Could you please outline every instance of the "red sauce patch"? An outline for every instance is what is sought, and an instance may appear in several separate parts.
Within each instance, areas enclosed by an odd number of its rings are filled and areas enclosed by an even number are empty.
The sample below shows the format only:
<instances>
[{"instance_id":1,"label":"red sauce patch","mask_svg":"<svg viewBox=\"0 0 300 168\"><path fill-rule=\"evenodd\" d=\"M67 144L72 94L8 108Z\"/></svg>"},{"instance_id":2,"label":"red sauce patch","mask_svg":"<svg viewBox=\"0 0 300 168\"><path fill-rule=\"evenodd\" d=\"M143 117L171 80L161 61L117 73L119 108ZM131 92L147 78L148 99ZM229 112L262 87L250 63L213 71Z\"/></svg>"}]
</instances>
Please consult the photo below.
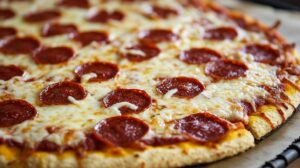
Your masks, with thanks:
<instances>
[{"instance_id":1,"label":"red sauce patch","mask_svg":"<svg viewBox=\"0 0 300 168\"><path fill-rule=\"evenodd\" d=\"M213 142L217 141L221 139L226 135L230 128L229 127L227 122L211 114L207 113L196 113L198 114L191 115L177 121L175 128L181 132L186 134L189 137L198 142L202 143Z\"/></svg>"},{"instance_id":2,"label":"red sauce patch","mask_svg":"<svg viewBox=\"0 0 300 168\"><path fill-rule=\"evenodd\" d=\"M4 53L5 54L29 54L31 53L40 46L40 42L39 41L32 37L15 37L13 38L5 39L1 41L0 42L0 52Z\"/></svg>"},{"instance_id":3,"label":"red sauce patch","mask_svg":"<svg viewBox=\"0 0 300 168\"><path fill-rule=\"evenodd\" d=\"M154 57L155 57L160 54L160 49L153 45L141 44L143 43L127 48L126 50L128 50L129 52L125 54L123 54L121 55L129 60L129 61L134 62L139 62L148 60ZM139 51L140 52L144 54L142 54L130 53L130 51Z\"/></svg>"},{"instance_id":4,"label":"red sauce patch","mask_svg":"<svg viewBox=\"0 0 300 168\"><path fill-rule=\"evenodd\" d=\"M115 11L109 12L105 10L100 10L102 11L98 11L91 14L87 17L87 20L91 22L100 23L106 23L110 21L122 21L124 19L125 15L120 11Z\"/></svg>"},{"instance_id":5,"label":"red sauce patch","mask_svg":"<svg viewBox=\"0 0 300 168\"><path fill-rule=\"evenodd\" d=\"M12 65L4 66L6 65L0 65L0 80L4 80L5 81L9 80L14 77L17 76L22 76L24 73L24 71L20 68L18 66Z\"/></svg>"},{"instance_id":6,"label":"red sauce patch","mask_svg":"<svg viewBox=\"0 0 300 168\"><path fill-rule=\"evenodd\" d=\"M84 88L80 85L74 82L70 82L66 81L65 82L61 82L50 85L45 88L40 92L39 97L40 102L44 105L67 105L73 103L69 101L68 97L70 96L77 100L81 100L85 98L87 95L87 93Z\"/></svg>"},{"instance_id":7,"label":"red sauce patch","mask_svg":"<svg viewBox=\"0 0 300 168\"><path fill-rule=\"evenodd\" d=\"M278 50L274 49L270 46L269 45L253 44L254 45L249 45L245 47L244 51L249 54L251 54L254 58L255 61L258 62L270 64L275 64L280 56L280 52Z\"/></svg>"},{"instance_id":8,"label":"red sauce patch","mask_svg":"<svg viewBox=\"0 0 300 168\"><path fill-rule=\"evenodd\" d=\"M92 73L96 74L96 77L91 77L93 78L89 79L89 82L101 82L106 81L115 77L117 74L119 70L117 65L111 63L97 62L93 62L91 63L87 63L79 66L75 69L75 73L80 79L83 75Z\"/></svg>"},{"instance_id":9,"label":"red sauce patch","mask_svg":"<svg viewBox=\"0 0 300 168\"><path fill-rule=\"evenodd\" d=\"M52 20L57 19L61 16L61 13L59 11L55 10L45 10L41 11L37 11L30 13L27 14L23 16L24 21L25 21L29 23L33 23L44 22Z\"/></svg>"},{"instance_id":10,"label":"red sauce patch","mask_svg":"<svg viewBox=\"0 0 300 168\"><path fill-rule=\"evenodd\" d=\"M187 50L185 51L180 54L180 60L181 60L186 63L191 64L202 64L210 62L219 60L222 56L217 51L207 48L193 48L189 50Z\"/></svg>"},{"instance_id":11,"label":"red sauce patch","mask_svg":"<svg viewBox=\"0 0 300 168\"><path fill-rule=\"evenodd\" d=\"M35 108L29 103L23 100L7 100L5 101L1 101L0 104L0 127L10 127L23 122L29 120L33 119L37 114L37 112Z\"/></svg>"},{"instance_id":12,"label":"red sauce patch","mask_svg":"<svg viewBox=\"0 0 300 168\"><path fill-rule=\"evenodd\" d=\"M229 60L218 60L220 61L211 62L206 65L205 70L205 74L210 76L216 79L228 79L226 80L235 79L240 77L244 77L246 76L246 72L248 69L248 67L244 64L242 63Z\"/></svg>"},{"instance_id":13,"label":"red sauce patch","mask_svg":"<svg viewBox=\"0 0 300 168\"><path fill-rule=\"evenodd\" d=\"M213 40L233 40L238 36L238 32L233 28L229 27L218 27L220 28L216 28L210 29L205 31L204 38L204 39Z\"/></svg>"},{"instance_id":14,"label":"red sauce patch","mask_svg":"<svg viewBox=\"0 0 300 168\"><path fill-rule=\"evenodd\" d=\"M178 36L171 31L170 30L162 29L151 29L153 30L148 30L140 32L139 35L140 40L145 43L150 44L164 42L169 42L174 41L178 39Z\"/></svg>"},{"instance_id":15,"label":"red sauce patch","mask_svg":"<svg viewBox=\"0 0 300 168\"><path fill-rule=\"evenodd\" d=\"M170 90L177 89L177 92L173 95L174 97L185 98L189 99L194 97L200 94L204 89L204 87L197 79L185 77L177 77L175 78L169 78L165 79L156 86L157 91L161 94L165 94L169 92Z\"/></svg>"},{"instance_id":16,"label":"red sauce patch","mask_svg":"<svg viewBox=\"0 0 300 168\"><path fill-rule=\"evenodd\" d=\"M100 122L95 126L94 130L94 134L97 139L102 142L107 141L116 146L121 146L125 147L129 146L142 138L149 130L149 129L148 125L141 120L138 119L133 117L127 116L119 116L115 117L112 117L104 120Z\"/></svg>"},{"instance_id":17,"label":"red sauce patch","mask_svg":"<svg viewBox=\"0 0 300 168\"><path fill-rule=\"evenodd\" d=\"M40 142L36 148L38 151L54 152L60 151L61 149L61 147L55 143L53 142L51 142L47 140L44 140Z\"/></svg>"},{"instance_id":18,"label":"red sauce patch","mask_svg":"<svg viewBox=\"0 0 300 168\"><path fill-rule=\"evenodd\" d=\"M43 47L37 50L36 50L32 56L32 57L37 64L57 64L66 62L74 56L74 52L72 48L66 47Z\"/></svg>"},{"instance_id":19,"label":"red sauce patch","mask_svg":"<svg viewBox=\"0 0 300 168\"><path fill-rule=\"evenodd\" d=\"M0 27L0 39L12 36L15 36L17 34L17 30L15 28L11 27Z\"/></svg>"},{"instance_id":20,"label":"red sauce patch","mask_svg":"<svg viewBox=\"0 0 300 168\"><path fill-rule=\"evenodd\" d=\"M105 44L109 42L107 34L103 32L93 31L90 31L86 32L76 33L72 34L71 39L80 43L81 43L82 46L86 46L93 42L96 42L101 44Z\"/></svg>"},{"instance_id":21,"label":"red sauce patch","mask_svg":"<svg viewBox=\"0 0 300 168\"><path fill-rule=\"evenodd\" d=\"M135 110L132 109L128 107L123 107L119 108L120 112L123 114L132 114L139 113L143 111L149 107L151 103L151 98L145 91L136 89L117 89L109 93L101 100L103 104L106 108L110 107L117 103L126 102L136 105L138 108Z\"/></svg>"},{"instance_id":22,"label":"red sauce patch","mask_svg":"<svg viewBox=\"0 0 300 168\"><path fill-rule=\"evenodd\" d=\"M59 35L75 33L77 32L77 27L75 25L71 24L67 24L53 23L49 23L45 25L42 29L42 36L47 37L55 36Z\"/></svg>"}]
</instances>

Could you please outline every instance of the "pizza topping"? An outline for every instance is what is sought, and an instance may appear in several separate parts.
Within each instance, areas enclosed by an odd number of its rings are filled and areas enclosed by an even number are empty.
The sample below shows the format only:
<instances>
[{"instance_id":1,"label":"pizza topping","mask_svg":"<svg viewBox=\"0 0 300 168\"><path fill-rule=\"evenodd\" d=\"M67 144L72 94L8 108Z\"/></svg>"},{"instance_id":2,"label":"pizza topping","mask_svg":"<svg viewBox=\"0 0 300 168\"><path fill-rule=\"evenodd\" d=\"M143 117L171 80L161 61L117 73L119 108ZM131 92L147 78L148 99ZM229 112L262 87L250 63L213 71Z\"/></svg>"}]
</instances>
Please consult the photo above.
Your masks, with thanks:
<instances>
[{"instance_id":1,"label":"pizza topping","mask_svg":"<svg viewBox=\"0 0 300 168\"><path fill-rule=\"evenodd\" d=\"M300 76L300 66L296 65L290 65L284 69L290 74L293 75Z\"/></svg>"},{"instance_id":2,"label":"pizza topping","mask_svg":"<svg viewBox=\"0 0 300 168\"><path fill-rule=\"evenodd\" d=\"M7 65L9 66L0 65L0 80L4 80L5 81L9 80L14 77L17 76L22 76L24 73L24 71L18 67L14 65Z\"/></svg>"},{"instance_id":3,"label":"pizza topping","mask_svg":"<svg viewBox=\"0 0 300 168\"><path fill-rule=\"evenodd\" d=\"M148 30L140 32L139 35L140 40L143 42L150 44L164 42L169 42L174 41L178 39L178 36L171 31L170 30L162 29L151 29L153 30Z\"/></svg>"},{"instance_id":4,"label":"pizza topping","mask_svg":"<svg viewBox=\"0 0 300 168\"><path fill-rule=\"evenodd\" d=\"M119 109L122 114L126 114L139 113L143 111L149 107L151 103L151 99L150 97L145 91L136 89L117 89L109 93L101 100L103 104L106 108L113 106L115 104L123 102L127 102L132 104L138 107L137 109L129 108L128 106L124 106L120 108Z\"/></svg>"},{"instance_id":5,"label":"pizza topping","mask_svg":"<svg viewBox=\"0 0 300 168\"><path fill-rule=\"evenodd\" d=\"M37 112L35 108L29 103L23 100L8 100L0 102L0 127L10 127L23 122L27 120L31 120L32 119L36 116Z\"/></svg>"},{"instance_id":6,"label":"pizza topping","mask_svg":"<svg viewBox=\"0 0 300 168\"><path fill-rule=\"evenodd\" d=\"M7 54L29 54L39 47L40 45L39 41L32 37L15 37L13 38L8 39L1 41L0 42L0 52Z\"/></svg>"},{"instance_id":7,"label":"pizza topping","mask_svg":"<svg viewBox=\"0 0 300 168\"><path fill-rule=\"evenodd\" d=\"M43 47L35 51L32 57L37 64L57 64L66 62L74 56L74 53L72 49L68 47Z\"/></svg>"},{"instance_id":8,"label":"pizza topping","mask_svg":"<svg viewBox=\"0 0 300 168\"><path fill-rule=\"evenodd\" d=\"M118 66L114 64L101 62L91 62L93 63L88 63L78 66L75 70L75 74L80 78L84 76L85 75L92 73L96 75L87 80L90 82L100 82L108 80L113 78L117 75L118 71Z\"/></svg>"},{"instance_id":9,"label":"pizza topping","mask_svg":"<svg viewBox=\"0 0 300 168\"><path fill-rule=\"evenodd\" d=\"M81 43L82 46L86 46L93 42L96 42L101 44L103 43L107 43L109 42L107 33L102 32L92 31L88 31L86 32L76 33L72 34L71 38L76 41L80 43Z\"/></svg>"},{"instance_id":10,"label":"pizza topping","mask_svg":"<svg viewBox=\"0 0 300 168\"><path fill-rule=\"evenodd\" d=\"M80 85L74 82L64 81L66 82L61 82L50 85L45 88L40 92L39 97L40 102L44 105L67 105L72 103L69 99L69 97L72 97L77 100L81 100L85 98L87 95L87 93L84 88Z\"/></svg>"},{"instance_id":11,"label":"pizza topping","mask_svg":"<svg viewBox=\"0 0 300 168\"><path fill-rule=\"evenodd\" d=\"M149 130L149 129L148 125L141 120L138 119L133 117L127 116L119 116L115 117L112 117L104 120L100 122L95 126L94 130L94 134L97 139L101 142L110 142L110 144L117 146L127 147L131 145L142 138Z\"/></svg>"},{"instance_id":12,"label":"pizza topping","mask_svg":"<svg viewBox=\"0 0 300 168\"><path fill-rule=\"evenodd\" d=\"M233 40L238 36L238 32L233 28L229 27L218 27L220 28L216 28L210 29L205 31L204 38L204 39L213 40Z\"/></svg>"},{"instance_id":13,"label":"pizza topping","mask_svg":"<svg viewBox=\"0 0 300 168\"><path fill-rule=\"evenodd\" d=\"M83 8L89 8L90 5L88 0L60 0L58 3L58 5L66 7L70 7Z\"/></svg>"},{"instance_id":14,"label":"pizza topping","mask_svg":"<svg viewBox=\"0 0 300 168\"><path fill-rule=\"evenodd\" d=\"M37 150L41 151L52 152L56 152L60 150L61 148L60 146L54 143L47 140L44 140L40 142L36 148Z\"/></svg>"},{"instance_id":15,"label":"pizza topping","mask_svg":"<svg viewBox=\"0 0 300 168\"><path fill-rule=\"evenodd\" d=\"M11 36L15 36L17 34L17 30L15 28L9 27L0 27L0 39L5 38Z\"/></svg>"},{"instance_id":16,"label":"pizza topping","mask_svg":"<svg viewBox=\"0 0 300 168\"><path fill-rule=\"evenodd\" d=\"M211 62L206 65L205 70L205 74L206 74L216 79L235 79L240 77L244 77L246 76L246 72L248 69L248 68L245 64L238 62L230 60L218 60L220 61Z\"/></svg>"},{"instance_id":17,"label":"pizza topping","mask_svg":"<svg viewBox=\"0 0 300 168\"><path fill-rule=\"evenodd\" d=\"M241 101L239 103L242 107L243 108L243 112L248 115L249 115L255 112L255 105L253 106L252 104L245 100Z\"/></svg>"},{"instance_id":18,"label":"pizza topping","mask_svg":"<svg viewBox=\"0 0 300 168\"><path fill-rule=\"evenodd\" d=\"M156 87L157 91L161 94L168 94L168 92L173 90L176 89L172 96L181 98L185 98L189 99L194 97L200 94L204 89L204 87L197 79L185 77L178 77L174 78L168 78L161 81Z\"/></svg>"},{"instance_id":19,"label":"pizza topping","mask_svg":"<svg viewBox=\"0 0 300 168\"><path fill-rule=\"evenodd\" d=\"M179 143L188 141L188 139L184 137L179 136L176 136L172 137L156 137L149 139L142 140L143 143L147 145L154 146L160 146L171 145Z\"/></svg>"},{"instance_id":20,"label":"pizza topping","mask_svg":"<svg viewBox=\"0 0 300 168\"><path fill-rule=\"evenodd\" d=\"M59 11L55 10L45 10L41 11L37 11L30 13L27 14L23 17L26 22L31 23L43 22L52 20L57 19L61 16L61 13Z\"/></svg>"},{"instance_id":21,"label":"pizza topping","mask_svg":"<svg viewBox=\"0 0 300 168\"><path fill-rule=\"evenodd\" d=\"M10 9L0 8L0 20L5 20L13 18L15 16L15 12L14 11Z\"/></svg>"},{"instance_id":22,"label":"pizza topping","mask_svg":"<svg viewBox=\"0 0 300 168\"><path fill-rule=\"evenodd\" d=\"M252 55L253 56L255 61L263 63L274 64L276 63L278 57L279 59L280 55L280 52L278 50L274 49L270 46L269 45L253 44L254 45L249 45L244 48L245 52Z\"/></svg>"},{"instance_id":23,"label":"pizza topping","mask_svg":"<svg viewBox=\"0 0 300 168\"><path fill-rule=\"evenodd\" d=\"M202 64L207 63L212 61L216 61L220 59L221 58L221 54L220 54L214 50L207 48L192 48L192 49L185 51L180 54L180 60L181 60L189 64Z\"/></svg>"},{"instance_id":24,"label":"pizza topping","mask_svg":"<svg viewBox=\"0 0 300 168\"><path fill-rule=\"evenodd\" d=\"M153 45L141 44L143 43L127 48L123 51L127 53L122 53L122 56L133 62L138 62L145 61L157 56L160 52L160 49Z\"/></svg>"},{"instance_id":25,"label":"pizza topping","mask_svg":"<svg viewBox=\"0 0 300 168\"><path fill-rule=\"evenodd\" d=\"M65 24L53 23L49 23L45 25L42 30L42 36L47 37L59 35L66 34L76 33L77 31L77 27L75 25L71 24Z\"/></svg>"},{"instance_id":26,"label":"pizza topping","mask_svg":"<svg viewBox=\"0 0 300 168\"><path fill-rule=\"evenodd\" d=\"M177 121L175 128L181 132L186 134L189 137L196 141L201 143L214 142L219 140L224 137L229 130L229 127L227 122L211 114L204 112L206 113L199 113L192 115L186 117Z\"/></svg>"},{"instance_id":27,"label":"pizza topping","mask_svg":"<svg viewBox=\"0 0 300 168\"><path fill-rule=\"evenodd\" d=\"M174 9L169 8L165 7L153 6L151 9L151 11L149 13L150 16L156 18L161 18L165 19L173 15L178 15L178 12Z\"/></svg>"},{"instance_id":28,"label":"pizza topping","mask_svg":"<svg viewBox=\"0 0 300 168\"><path fill-rule=\"evenodd\" d=\"M119 21L123 20L125 16L124 15L121 11L117 11L109 12L105 10L101 10L101 11L94 12L94 11L86 18L91 22L102 23L106 23L110 21Z\"/></svg>"}]
</instances>

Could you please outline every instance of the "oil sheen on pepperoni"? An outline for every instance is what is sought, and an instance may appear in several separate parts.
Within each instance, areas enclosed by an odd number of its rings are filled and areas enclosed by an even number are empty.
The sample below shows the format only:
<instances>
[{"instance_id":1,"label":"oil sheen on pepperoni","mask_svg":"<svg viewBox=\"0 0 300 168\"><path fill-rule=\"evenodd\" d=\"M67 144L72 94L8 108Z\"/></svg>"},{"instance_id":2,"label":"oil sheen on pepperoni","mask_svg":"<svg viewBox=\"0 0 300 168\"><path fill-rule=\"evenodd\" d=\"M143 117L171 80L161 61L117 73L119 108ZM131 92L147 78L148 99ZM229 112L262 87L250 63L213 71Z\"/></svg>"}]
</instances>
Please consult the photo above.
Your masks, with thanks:
<instances>
[{"instance_id":1,"label":"oil sheen on pepperoni","mask_svg":"<svg viewBox=\"0 0 300 168\"><path fill-rule=\"evenodd\" d=\"M0 27L0 39L12 36L15 36L17 34L17 30L15 28L9 27Z\"/></svg>"},{"instance_id":2,"label":"oil sheen on pepperoni","mask_svg":"<svg viewBox=\"0 0 300 168\"><path fill-rule=\"evenodd\" d=\"M14 77L17 76L22 76L24 73L24 71L20 68L14 65L7 65L9 66L0 65L0 80L4 80L5 81L9 80Z\"/></svg>"},{"instance_id":3,"label":"oil sheen on pepperoni","mask_svg":"<svg viewBox=\"0 0 300 168\"><path fill-rule=\"evenodd\" d=\"M255 61L257 62L273 64L276 63L277 58L281 57L280 56L280 54L278 50L274 49L270 46L269 45L253 44L254 45L249 45L244 48L246 49L244 49L246 53L253 55Z\"/></svg>"},{"instance_id":4,"label":"oil sheen on pepperoni","mask_svg":"<svg viewBox=\"0 0 300 168\"><path fill-rule=\"evenodd\" d=\"M77 100L81 100L85 98L87 95L87 93L84 88L80 85L78 83L65 81L66 82L61 82L50 85L45 88L40 92L39 97L40 102L44 105L66 105L71 104L69 97L71 97Z\"/></svg>"},{"instance_id":5,"label":"oil sheen on pepperoni","mask_svg":"<svg viewBox=\"0 0 300 168\"><path fill-rule=\"evenodd\" d=\"M157 91L161 94L165 94L169 92L170 90L177 89L177 92L173 95L174 97L185 98L192 98L200 94L204 89L204 87L197 79L185 77L178 77L174 78L169 78L165 79L156 86Z\"/></svg>"},{"instance_id":6,"label":"oil sheen on pepperoni","mask_svg":"<svg viewBox=\"0 0 300 168\"><path fill-rule=\"evenodd\" d=\"M110 21L120 21L124 19L125 15L120 11L115 11L109 12L105 10L100 10L102 11L98 11L89 15L88 14L87 20L91 22L100 23L106 23Z\"/></svg>"},{"instance_id":7,"label":"oil sheen on pepperoni","mask_svg":"<svg viewBox=\"0 0 300 168\"><path fill-rule=\"evenodd\" d=\"M139 51L143 53L143 55L134 53L130 53L122 54L122 56L126 58L130 61L135 62L139 62L148 60L159 55L160 51L160 49L153 45L142 44L142 43L128 48L127 49L127 50L132 51Z\"/></svg>"},{"instance_id":8,"label":"oil sheen on pepperoni","mask_svg":"<svg viewBox=\"0 0 300 168\"><path fill-rule=\"evenodd\" d=\"M208 75L216 79L227 79L227 80L231 79L235 79L240 77L244 77L246 76L246 72L248 69L248 67L244 64L242 63L229 60L218 60L220 61L211 62L206 65L205 71L206 75Z\"/></svg>"},{"instance_id":9,"label":"oil sheen on pepperoni","mask_svg":"<svg viewBox=\"0 0 300 168\"><path fill-rule=\"evenodd\" d=\"M0 21L3 20L5 20L13 18L15 16L15 12L13 10L5 8L0 8Z\"/></svg>"},{"instance_id":10,"label":"oil sheen on pepperoni","mask_svg":"<svg viewBox=\"0 0 300 168\"><path fill-rule=\"evenodd\" d=\"M220 28L216 28L210 29L205 31L204 38L204 39L213 40L231 40L235 39L238 35L238 33L234 28L228 27L218 27Z\"/></svg>"},{"instance_id":11,"label":"oil sheen on pepperoni","mask_svg":"<svg viewBox=\"0 0 300 168\"><path fill-rule=\"evenodd\" d=\"M174 9L164 7L154 6L153 6L151 11L150 16L157 17L157 18L161 18L165 19L171 16L178 15L178 12Z\"/></svg>"},{"instance_id":12,"label":"oil sheen on pepperoni","mask_svg":"<svg viewBox=\"0 0 300 168\"><path fill-rule=\"evenodd\" d=\"M153 29L151 30L146 30L139 33L139 37L142 42L149 43L151 44L152 43L169 42L174 41L178 39L178 36L171 31L170 30L162 29Z\"/></svg>"},{"instance_id":13,"label":"oil sheen on pepperoni","mask_svg":"<svg viewBox=\"0 0 300 168\"><path fill-rule=\"evenodd\" d=\"M48 9L50 10L37 11L30 13L27 14L23 16L24 21L29 22L27 23L32 23L43 22L52 20L57 19L61 16L61 13L59 11L55 10L52 10Z\"/></svg>"},{"instance_id":14,"label":"oil sheen on pepperoni","mask_svg":"<svg viewBox=\"0 0 300 168\"><path fill-rule=\"evenodd\" d=\"M90 5L88 0L60 0L58 3L58 5L66 7L70 7L83 8L89 8Z\"/></svg>"},{"instance_id":15,"label":"oil sheen on pepperoni","mask_svg":"<svg viewBox=\"0 0 300 168\"><path fill-rule=\"evenodd\" d=\"M7 39L0 41L0 52L7 54L29 54L31 53L40 46L40 42L34 38L32 37L15 37L13 38Z\"/></svg>"},{"instance_id":16,"label":"oil sheen on pepperoni","mask_svg":"<svg viewBox=\"0 0 300 168\"><path fill-rule=\"evenodd\" d=\"M221 58L221 54L214 50L207 48L193 48L189 50L187 50L185 51L180 54L180 60L184 61L185 63L192 64L202 64L207 63L212 61L216 61L220 59Z\"/></svg>"},{"instance_id":17,"label":"oil sheen on pepperoni","mask_svg":"<svg viewBox=\"0 0 300 168\"><path fill-rule=\"evenodd\" d=\"M133 117L127 116L118 116L116 117L112 117L104 120L100 122L95 126L94 130L94 134L96 138L102 142L107 141L116 146L120 146L125 147L129 146L142 138L149 130L149 126L141 120L138 119Z\"/></svg>"},{"instance_id":18,"label":"oil sheen on pepperoni","mask_svg":"<svg viewBox=\"0 0 300 168\"><path fill-rule=\"evenodd\" d=\"M177 121L175 128L189 137L201 143L214 142L219 140L224 137L229 130L229 127L226 121L224 121L217 117L211 114L207 113L196 113L198 114L191 115Z\"/></svg>"},{"instance_id":19,"label":"oil sheen on pepperoni","mask_svg":"<svg viewBox=\"0 0 300 168\"><path fill-rule=\"evenodd\" d=\"M37 112L35 108L29 103L23 100L8 100L4 101L1 101L0 104L0 127L10 127L23 122L27 120L31 120L32 119L36 116Z\"/></svg>"},{"instance_id":20,"label":"oil sheen on pepperoni","mask_svg":"<svg viewBox=\"0 0 300 168\"><path fill-rule=\"evenodd\" d=\"M72 48L66 47L43 47L37 50L36 50L32 56L32 57L37 64L57 64L66 62L74 56L74 52Z\"/></svg>"},{"instance_id":21,"label":"oil sheen on pepperoni","mask_svg":"<svg viewBox=\"0 0 300 168\"><path fill-rule=\"evenodd\" d=\"M45 25L42 30L42 36L47 37L55 36L59 35L75 33L77 32L77 27L75 25L71 24L67 24L53 23L49 23Z\"/></svg>"},{"instance_id":22,"label":"oil sheen on pepperoni","mask_svg":"<svg viewBox=\"0 0 300 168\"><path fill-rule=\"evenodd\" d=\"M76 33L72 34L71 38L75 41L80 42L82 46L86 46L93 42L96 42L101 44L109 42L107 33L102 32L94 31L90 31L86 32Z\"/></svg>"},{"instance_id":23,"label":"oil sheen on pepperoni","mask_svg":"<svg viewBox=\"0 0 300 168\"><path fill-rule=\"evenodd\" d=\"M151 98L145 91L136 89L117 89L107 94L102 100L103 105L107 108L112 106L117 103L126 102L136 105L138 108L135 110L132 109L128 107L123 107L119 108L119 109L122 114L126 114L139 113L143 111L149 107L151 103Z\"/></svg>"},{"instance_id":24,"label":"oil sheen on pepperoni","mask_svg":"<svg viewBox=\"0 0 300 168\"><path fill-rule=\"evenodd\" d=\"M98 62L90 62L92 63L87 63L79 66L75 69L75 73L78 77L82 77L84 75L93 73L96 74L96 77L91 77L93 78L89 79L89 82L100 82L108 80L113 78L117 75L118 71L118 66L114 64L110 63Z\"/></svg>"}]
</instances>

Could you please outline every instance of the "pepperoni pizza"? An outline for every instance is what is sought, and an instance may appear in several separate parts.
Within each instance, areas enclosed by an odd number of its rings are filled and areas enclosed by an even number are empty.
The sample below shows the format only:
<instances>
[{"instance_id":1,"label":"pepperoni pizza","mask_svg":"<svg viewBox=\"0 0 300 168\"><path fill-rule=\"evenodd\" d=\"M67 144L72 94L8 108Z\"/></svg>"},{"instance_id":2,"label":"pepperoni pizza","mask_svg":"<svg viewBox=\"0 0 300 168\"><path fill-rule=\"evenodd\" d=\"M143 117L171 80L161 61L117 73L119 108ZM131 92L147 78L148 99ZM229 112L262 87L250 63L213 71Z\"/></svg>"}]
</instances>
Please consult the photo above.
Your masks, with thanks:
<instances>
[{"instance_id":1,"label":"pepperoni pizza","mask_svg":"<svg viewBox=\"0 0 300 168\"><path fill-rule=\"evenodd\" d=\"M255 145L254 141L261 139L284 123L293 113L300 102L300 72L299 59L293 45L287 42L276 30L279 24L269 27L247 16L223 8L208 0L54 0L50 1L36 0L0 0L0 167L42 167L53 168L82 167L87 168L104 167L177 167L211 162L243 152Z\"/></svg>"}]
</instances>

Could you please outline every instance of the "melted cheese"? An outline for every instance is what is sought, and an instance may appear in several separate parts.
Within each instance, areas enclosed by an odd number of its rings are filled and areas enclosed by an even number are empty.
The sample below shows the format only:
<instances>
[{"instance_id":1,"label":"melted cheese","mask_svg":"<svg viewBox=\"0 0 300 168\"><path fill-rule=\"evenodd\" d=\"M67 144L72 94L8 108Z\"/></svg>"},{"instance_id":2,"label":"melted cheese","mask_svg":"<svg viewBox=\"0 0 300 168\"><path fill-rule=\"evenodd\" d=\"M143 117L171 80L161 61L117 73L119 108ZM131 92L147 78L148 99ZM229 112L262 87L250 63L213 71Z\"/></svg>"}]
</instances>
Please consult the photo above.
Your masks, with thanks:
<instances>
[{"instance_id":1,"label":"melted cheese","mask_svg":"<svg viewBox=\"0 0 300 168\"><path fill-rule=\"evenodd\" d=\"M0 63L4 65L14 64L23 67L26 72L22 77L16 77L8 81L0 81L0 99L8 95L16 99L24 99L34 105L38 112L38 116L33 120L27 121L9 128L0 128L0 137L11 138L19 142L24 142L33 148L37 143L44 139L63 145L75 145L84 140L84 131L92 129L100 120L120 114L119 108L125 106L134 110L138 107L125 101L106 108L98 101L108 93L118 87L145 90L156 102L152 104L150 108L134 116L143 120L150 125L151 131L147 136L151 136L156 133L164 135L175 132L172 128L166 125L166 122L177 119L199 112L207 111L219 117L230 120L248 120L238 103L241 99L250 101L259 96L265 97L269 94L259 86L264 85L275 86L280 82L276 77L276 68L268 65L253 62L252 56L238 51L244 46L243 40L250 40L254 43L267 43L265 37L260 34L247 32L239 28L230 21L224 20L213 12L205 13L195 8L185 8L175 1L171 0L143 2L137 3L122 3L112 0L105 3L98 0L92 1L94 7L89 10L89 14L97 9L119 10L125 13L125 18L122 23L115 21L104 24L86 22L87 10L78 9L58 8L63 12L59 22L76 24L80 31L87 31L98 30L107 32L111 41L110 45L102 45L95 43L82 48L79 44L68 39L67 35L45 38L39 36L43 24L30 24L22 22L22 15L34 10L53 8L55 1L46 2L42 0L37 0L32 3L10 2L12 3L0 2L0 6L10 6L18 15L13 19L1 21L0 25L17 27L19 36L31 35L37 37L45 46L69 46L75 50L76 56L64 64L52 65L36 65L28 55L21 55L11 56L0 53ZM48 85L61 81L74 79L74 69L81 64L94 61L103 61L118 64L120 71L114 79L99 83L91 83L87 82L96 74L85 74L81 84L89 93L85 99L78 101L72 97L68 99L74 104L54 106L40 106L38 98L39 92ZM204 65L188 65L179 60L178 56L181 51L195 47L206 47L211 48L223 54L225 58L238 60L247 64L249 68L246 77L233 80L227 80L216 82L204 74ZM137 63L133 63L121 58L118 53L123 49L134 44L138 43L138 33L143 30L147 30L153 28L163 28L171 30L180 37L177 41L169 43L162 43L158 45L162 52L156 57L147 61ZM183 76L196 78L206 86L205 90L198 96L189 100L172 97L178 90L172 90L164 95L158 94L155 88L158 82L156 79L162 77L177 77ZM227 40L214 42L201 39L206 28L214 28L220 26L233 26L238 30L239 34L238 38L232 41ZM168 19L158 19L150 20L144 17L144 13L152 4L168 6L179 11L179 16L172 16ZM208 20L212 22L207 27L197 24L200 18ZM52 126L59 128L51 134L45 129ZM125 50L129 53L136 54L143 56L145 54L134 50ZM23 82L33 78L33 81Z\"/></svg>"}]
</instances>

